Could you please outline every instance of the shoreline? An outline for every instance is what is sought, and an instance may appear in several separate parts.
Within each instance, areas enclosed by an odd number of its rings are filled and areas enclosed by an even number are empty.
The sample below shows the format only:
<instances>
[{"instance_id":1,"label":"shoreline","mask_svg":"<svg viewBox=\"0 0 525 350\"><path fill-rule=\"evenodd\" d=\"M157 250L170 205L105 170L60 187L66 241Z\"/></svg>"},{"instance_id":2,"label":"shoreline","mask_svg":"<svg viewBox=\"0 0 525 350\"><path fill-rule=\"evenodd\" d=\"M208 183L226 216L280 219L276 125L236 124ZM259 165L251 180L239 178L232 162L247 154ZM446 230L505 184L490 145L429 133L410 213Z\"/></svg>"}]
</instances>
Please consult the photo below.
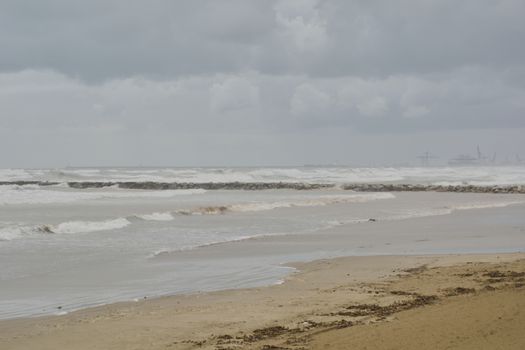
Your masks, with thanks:
<instances>
[{"instance_id":1,"label":"shoreline","mask_svg":"<svg viewBox=\"0 0 525 350\"><path fill-rule=\"evenodd\" d=\"M260 348L265 345L293 349L299 346L283 347L292 338L307 337L299 342L308 348L317 341L324 341L314 334L365 327L369 324L389 322L391 316L430 304L443 304L452 290L464 297L483 295L486 279L482 273L478 273L481 282L453 275L467 275L466 269L514 271L514 275L494 273L492 280L510 278L510 281L492 281L490 292L515 293L524 296L521 282L525 273L525 252L497 254L460 254L438 255L344 257L307 262L283 264L299 270L287 276L283 284L264 287L161 297L133 302L121 302L75 311L62 316L46 316L30 318L20 318L0 321L0 348L7 349L33 348L36 343L39 349L66 348L66 344L75 344L75 349L110 348L114 349L141 348L153 349L232 348ZM500 284L509 282L518 286L510 292ZM456 272L445 280L441 277L448 268ZM438 295L439 300L421 298L415 295L424 296ZM357 309L350 309L344 304L364 305ZM106 337L91 338L100 330ZM437 272L430 277L422 278L429 271ZM400 289L395 293L391 293L393 288ZM370 318L365 323L362 316Z\"/></svg>"}]
</instances>

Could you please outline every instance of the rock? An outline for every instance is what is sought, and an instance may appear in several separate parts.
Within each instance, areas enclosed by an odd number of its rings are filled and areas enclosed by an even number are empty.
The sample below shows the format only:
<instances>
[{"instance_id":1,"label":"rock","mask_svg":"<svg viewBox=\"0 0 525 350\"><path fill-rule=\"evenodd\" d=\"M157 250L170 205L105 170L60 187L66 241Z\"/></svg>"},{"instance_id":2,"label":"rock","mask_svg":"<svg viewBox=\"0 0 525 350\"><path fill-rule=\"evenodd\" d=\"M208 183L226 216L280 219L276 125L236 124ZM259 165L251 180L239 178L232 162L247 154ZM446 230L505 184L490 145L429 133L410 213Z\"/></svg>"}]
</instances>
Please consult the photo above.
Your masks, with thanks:
<instances>
[{"instance_id":1,"label":"rock","mask_svg":"<svg viewBox=\"0 0 525 350\"><path fill-rule=\"evenodd\" d=\"M272 182L210 182L204 183L182 182L114 182L90 181L92 182L68 182L68 187L77 189L100 188L115 186L124 189L149 190L203 189L208 190L247 190L251 191L262 190L289 189L296 190L315 190L320 189L335 188L336 184L318 183ZM374 184L359 183L357 184L346 184L337 186L344 190L350 190L358 192L413 192L418 191L422 192L426 191L468 193L518 193L525 194L525 185L495 186L484 186L466 185L452 186L413 184ZM0 185L16 185L20 186L29 185L49 186L61 184L59 182L37 181L1 181Z\"/></svg>"}]
</instances>

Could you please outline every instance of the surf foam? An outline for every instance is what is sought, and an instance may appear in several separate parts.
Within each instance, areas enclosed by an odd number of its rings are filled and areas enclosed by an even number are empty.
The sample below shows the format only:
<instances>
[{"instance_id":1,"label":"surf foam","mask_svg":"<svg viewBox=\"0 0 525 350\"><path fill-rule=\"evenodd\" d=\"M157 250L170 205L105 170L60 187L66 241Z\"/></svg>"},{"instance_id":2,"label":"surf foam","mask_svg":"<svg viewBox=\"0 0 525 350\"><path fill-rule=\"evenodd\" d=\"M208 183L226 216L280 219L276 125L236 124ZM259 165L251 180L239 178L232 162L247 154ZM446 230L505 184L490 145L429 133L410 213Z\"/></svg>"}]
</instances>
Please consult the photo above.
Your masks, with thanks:
<instances>
[{"instance_id":1,"label":"surf foam","mask_svg":"<svg viewBox=\"0 0 525 350\"><path fill-rule=\"evenodd\" d=\"M376 183L445 184L502 185L512 185L525 184L525 166L517 166L425 167L327 167L317 167L247 168L98 168L87 169L83 168L51 169L0 169L0 181L32 180L43 181L85 181L124 182L128 181L147 182L189 182L196 183L219 182L293 182L316 183Z\"/></svg>"},{"instance_id":2,"label":"surf foam","mask_svg":"<svg viewBox=\"0 0 525 350\"><path fill-rule=\"evenodd\" d=\"M102 231L112 230L124 228L132 223L125 218L117 218L117 219L102 221L73 221L61 223L55 226L49 226L49 230L53 233L63 234L80 233L84 233Z\"/></svg>"},{"instance_id":3,"label":"surf foam","mask_svg":"<svg viewBox=\"0 0 525 350\"><path fill-rule=\"evenodd\" d=\"M131 190L114 190L110 191L104 190L81 191L76 190L62 189L61 186L43 187L36 185L26 185L22 186L14 185L5 185L0 187L0 205L40 204L67 203L71 203L80 201L106 199L160 198L169 198L182 195L189 195L202 194L207 191L203 189L185 189L157 191Z\"/></svg>"},{"instance_id":4,"label":"surf foam","mask_svg":"<svg viewBox=\"0 0 525 350\"><path fill-rule=\"evenodd\" d=\"M138 218L147 221L169 221L174 220L174 216L169 212L154 212L156 213L137 215L134 216Z\"/></svg>"}]
</instances>

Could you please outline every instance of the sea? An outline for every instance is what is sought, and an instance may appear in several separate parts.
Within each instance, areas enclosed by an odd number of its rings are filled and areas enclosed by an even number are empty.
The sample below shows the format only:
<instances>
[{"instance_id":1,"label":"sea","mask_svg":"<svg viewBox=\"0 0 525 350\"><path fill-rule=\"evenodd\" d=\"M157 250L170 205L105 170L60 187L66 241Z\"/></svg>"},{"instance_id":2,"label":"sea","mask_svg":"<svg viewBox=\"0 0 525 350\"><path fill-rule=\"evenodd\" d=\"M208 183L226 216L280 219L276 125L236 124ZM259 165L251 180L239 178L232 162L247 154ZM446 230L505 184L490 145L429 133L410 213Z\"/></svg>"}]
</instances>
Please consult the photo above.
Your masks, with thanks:
<instances>
[{"instance_id":1,"label":"sea","mask_svg":"<svg viewBox=\"0 0 525 350\"><path fill-rule=\"evenodd\" d=\"M525 166L367 168L307 166L302 167L110 168L17 169L0 169L0 319L48 315L59 315L83 308L121 301L136 301L158 296L260 286L279 283L294 270L285 263L352 255L489 253L523 251L525 247L525 194L355 192L342 189L345 184L354 183L464 185L490 186L525 185ZM330 184L334 187L305 190L285 189L245 190L168 189L162 190L119 188L117 182L181 183L280 183ZM72 188L70 182L110 183L100 188Z\"/></svg>"}]
</instances>

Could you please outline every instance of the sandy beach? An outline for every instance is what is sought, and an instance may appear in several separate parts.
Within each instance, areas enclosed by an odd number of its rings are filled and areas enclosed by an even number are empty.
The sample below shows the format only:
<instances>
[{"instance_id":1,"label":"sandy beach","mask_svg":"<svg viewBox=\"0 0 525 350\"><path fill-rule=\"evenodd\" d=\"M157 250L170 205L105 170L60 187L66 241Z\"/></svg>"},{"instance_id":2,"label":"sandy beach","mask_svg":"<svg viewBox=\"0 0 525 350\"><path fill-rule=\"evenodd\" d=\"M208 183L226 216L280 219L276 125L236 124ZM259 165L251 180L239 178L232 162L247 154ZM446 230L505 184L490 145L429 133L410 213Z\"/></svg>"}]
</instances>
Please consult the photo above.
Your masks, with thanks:
<instances>
[{"instance_id":1,"label":"sandy beach","mask_svg":"<svg viewBox=\"0 0 525 350\"><path fill-rule=\"evenodd\" d=\"M509 254L349 257L294 264L298 271L289 276L282 284L267 287L158 298L115 304L78 311L66 315L0 321L0 348L8 349L350 349L522 349L525 345L525 336L522 331L525 325L525 253Z\"/></svg>"}]
</instances>

